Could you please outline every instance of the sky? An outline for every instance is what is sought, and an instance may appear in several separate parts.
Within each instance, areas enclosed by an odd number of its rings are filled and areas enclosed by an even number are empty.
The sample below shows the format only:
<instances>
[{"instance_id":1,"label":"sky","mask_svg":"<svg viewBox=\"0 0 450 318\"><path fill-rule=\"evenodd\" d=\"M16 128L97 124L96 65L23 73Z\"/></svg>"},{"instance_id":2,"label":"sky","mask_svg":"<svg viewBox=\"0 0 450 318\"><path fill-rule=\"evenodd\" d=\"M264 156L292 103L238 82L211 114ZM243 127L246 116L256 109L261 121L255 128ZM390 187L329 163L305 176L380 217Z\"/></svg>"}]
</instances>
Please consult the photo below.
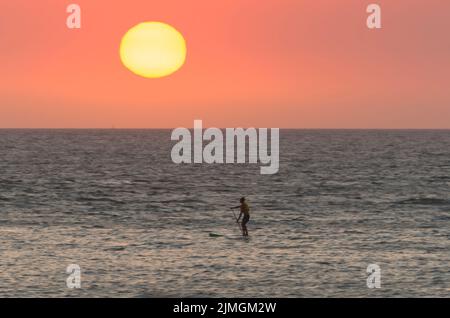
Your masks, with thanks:
<instances>
[{"instance_id":1,"label":"sky","mask_svg":"<svg viewBox=\"0 0 450 318\"><path fill-rule=\"evenodd\" d=\"M192 127L194 119L201 119L205 127L331 128L450 128L450 0L251 0L221 1L199 0L129 0L125 1L87 0L0 0L0 128L159 128ZM187 57L185 65L171 76L157 79L148 79L137 76L125 68L119 58L119 47L122 36L133 26L144 21L160 21L170 24L182 33L187 43ZM382 29L368 30L366 7L372 3L380 4L382 11ZM81 6L81 30L68 29L66 25L66 8L71 2Z\"/></svg>"}]
</instances>

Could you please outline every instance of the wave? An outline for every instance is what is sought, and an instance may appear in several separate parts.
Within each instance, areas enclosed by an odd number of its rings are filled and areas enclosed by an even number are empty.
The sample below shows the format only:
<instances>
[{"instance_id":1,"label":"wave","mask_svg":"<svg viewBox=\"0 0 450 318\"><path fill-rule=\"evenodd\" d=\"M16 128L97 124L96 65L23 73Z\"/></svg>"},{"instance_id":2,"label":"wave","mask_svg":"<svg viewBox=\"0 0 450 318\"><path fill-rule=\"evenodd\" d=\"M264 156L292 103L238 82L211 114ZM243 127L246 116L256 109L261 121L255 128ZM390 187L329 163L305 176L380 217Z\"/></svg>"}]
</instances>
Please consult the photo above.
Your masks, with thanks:
<instances>
[{"instance_id":1,"label":"wave","mask_svg":"<svg viewBox=\"0 0 450 318\"><path fill-rule=\"evenodd\" d=\"M413 205L431 205L435 206L450 205L450 200L446 199L436 198L431 198L423 197L421 198L411 198L403 200L397 201L396 204Z\"/></svg>"}]
</instances>

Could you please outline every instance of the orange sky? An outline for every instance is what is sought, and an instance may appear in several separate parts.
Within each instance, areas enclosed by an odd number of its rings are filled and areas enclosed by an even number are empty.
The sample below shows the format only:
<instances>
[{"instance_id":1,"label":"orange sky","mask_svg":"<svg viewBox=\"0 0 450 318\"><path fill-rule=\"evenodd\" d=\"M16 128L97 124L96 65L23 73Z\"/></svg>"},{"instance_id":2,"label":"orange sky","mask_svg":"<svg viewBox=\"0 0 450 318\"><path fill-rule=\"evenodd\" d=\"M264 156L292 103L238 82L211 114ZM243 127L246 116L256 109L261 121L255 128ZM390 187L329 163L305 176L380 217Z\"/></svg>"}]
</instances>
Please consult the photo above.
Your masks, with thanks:
<instances>
[{"instance_id":1,"label":"orange sky","mask_svg":"<svg viewBox=\"0 0 450 318\"><path fill-rule=\"evenodd\" d=\"M108 1L103 0L0 0L0 71L0 128L51 128L149 128L192 127L194 119L202 119L205 126L232 127L242 126L296 128L450 128L450 1L436 0L238 0L234 1L178 0L151 1L147 0ZM145 79L134 75L121 64L118 53L121 38L129 28L142 21L161 21L173 25L186 37L188 51L187 61L183 68L171 76L160 79ZM369 30L366 26L366 6L376 2L382 6L383 30ZM76 2L82 7L82 30L69 30L66 26L66 6Z\"/></svg>"}]
</instances>

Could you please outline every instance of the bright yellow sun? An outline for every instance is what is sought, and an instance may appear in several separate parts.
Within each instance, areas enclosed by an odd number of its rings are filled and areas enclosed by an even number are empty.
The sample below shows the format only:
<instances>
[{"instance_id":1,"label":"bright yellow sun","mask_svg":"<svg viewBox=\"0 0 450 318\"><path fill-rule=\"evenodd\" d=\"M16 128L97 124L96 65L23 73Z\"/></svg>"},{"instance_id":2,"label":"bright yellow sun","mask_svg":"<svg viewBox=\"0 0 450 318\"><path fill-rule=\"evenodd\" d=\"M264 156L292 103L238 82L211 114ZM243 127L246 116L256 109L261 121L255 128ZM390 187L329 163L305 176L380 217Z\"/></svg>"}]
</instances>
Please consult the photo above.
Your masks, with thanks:
<instances>
[{"instance_id":1,"label":"bright yellow sun","mask_svg":"<svg viewBox=\"0 0 450 318\"><path fill-rule=\"evenodd\" d=\"M132 72L140 76L148 78L157 78L167 76L175 72L184 64L186 57L186 43L181 33L171 26L167 24L159 22L145 22L137 25L132 28L126 33L122 39L120 47L120 57L123 64Z\"/></svg>"}]
</instances>

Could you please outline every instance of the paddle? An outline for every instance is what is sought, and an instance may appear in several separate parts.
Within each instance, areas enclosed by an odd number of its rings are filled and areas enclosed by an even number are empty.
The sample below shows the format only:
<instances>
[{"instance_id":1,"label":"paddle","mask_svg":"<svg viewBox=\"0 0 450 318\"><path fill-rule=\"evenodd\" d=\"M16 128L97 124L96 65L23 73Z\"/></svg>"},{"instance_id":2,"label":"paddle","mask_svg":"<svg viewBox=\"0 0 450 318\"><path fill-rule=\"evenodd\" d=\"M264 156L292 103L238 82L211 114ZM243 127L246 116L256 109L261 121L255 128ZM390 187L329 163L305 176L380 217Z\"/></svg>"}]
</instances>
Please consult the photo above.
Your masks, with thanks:
<instances>
[{"instance_id":1,"label":"paddle","mask_svg":"<svg viewBox=\"0 0 450 318\"><path fill-rule=\"evenodd\" d=\"M241 224L240 224L236 215L233 209L232 208L232 212L237 223L241 232L242 234L243 232L241 226Z\"/></svg>"}]
</instances>

